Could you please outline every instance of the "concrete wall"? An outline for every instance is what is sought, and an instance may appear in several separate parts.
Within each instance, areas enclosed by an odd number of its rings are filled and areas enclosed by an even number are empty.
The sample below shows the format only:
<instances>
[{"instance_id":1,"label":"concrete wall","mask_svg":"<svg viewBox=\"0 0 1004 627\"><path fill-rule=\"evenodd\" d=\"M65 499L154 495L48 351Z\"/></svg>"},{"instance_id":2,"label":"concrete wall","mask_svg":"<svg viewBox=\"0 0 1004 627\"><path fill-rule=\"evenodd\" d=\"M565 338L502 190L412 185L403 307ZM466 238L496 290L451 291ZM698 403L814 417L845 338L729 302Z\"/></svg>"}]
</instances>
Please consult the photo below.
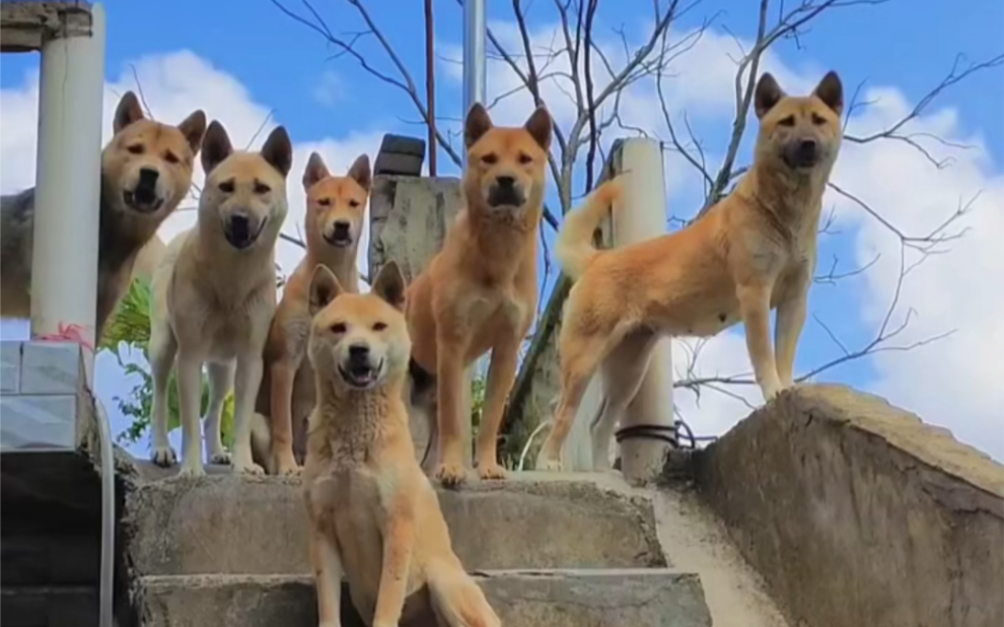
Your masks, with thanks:
<instances>
[{"instance_id":1,"label":"concrete wall","mask_svg":"<svg viewBox=\"0 0 1004 627\"><path fill-rule=\"evenodd\" d=\"M786 609L792 624L820 627L986 627L1004 625L1004 467L978 451L955 441L946 430L926 425L913 415L893 407L878 397L861 394L841 386L805 386L782 395L776 402L753 413L699 456L696 467L703 496L724 520L732 538L746 558L765 578L775 599Z\"/></svg>"}]
</instances>

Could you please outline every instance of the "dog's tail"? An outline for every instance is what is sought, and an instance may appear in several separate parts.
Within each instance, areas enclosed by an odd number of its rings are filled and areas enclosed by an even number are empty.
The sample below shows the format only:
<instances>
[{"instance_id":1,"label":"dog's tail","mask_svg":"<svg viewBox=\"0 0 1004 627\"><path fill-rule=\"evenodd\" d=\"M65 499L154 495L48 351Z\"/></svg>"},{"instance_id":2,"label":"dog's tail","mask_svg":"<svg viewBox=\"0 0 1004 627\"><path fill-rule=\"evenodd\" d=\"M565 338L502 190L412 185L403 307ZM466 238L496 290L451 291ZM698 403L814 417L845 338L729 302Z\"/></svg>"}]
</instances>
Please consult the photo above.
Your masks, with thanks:
<instances>
[{"instance_id":1,"label":"dog's tail","mask_svg":"<svg viewBox=\"0 0 1004 627\"><path fill-rule=\"evenodd\" d=\"M593 244L593 236L596 229L616 201L620 199L622 191L621 177L616 177L599 186L589 197L584 205L569 213L562 224L556 243L556 254L564 272L574 280L579 278L588 266L600 252Z\"/></svg>"},{"instance_id":2,"label":"dog's tail","mask_svg":"<svg viewBox=\"0 0 1004 627\"><path fill-rule=\"evenodd\" d=\"M501 627L501 621L488 602L480 588L467 574L459 563L453 564L443 561L435 561L427 565L427 578L430 595L437 616L449 627Z\"/></svg>"}]
</instances>

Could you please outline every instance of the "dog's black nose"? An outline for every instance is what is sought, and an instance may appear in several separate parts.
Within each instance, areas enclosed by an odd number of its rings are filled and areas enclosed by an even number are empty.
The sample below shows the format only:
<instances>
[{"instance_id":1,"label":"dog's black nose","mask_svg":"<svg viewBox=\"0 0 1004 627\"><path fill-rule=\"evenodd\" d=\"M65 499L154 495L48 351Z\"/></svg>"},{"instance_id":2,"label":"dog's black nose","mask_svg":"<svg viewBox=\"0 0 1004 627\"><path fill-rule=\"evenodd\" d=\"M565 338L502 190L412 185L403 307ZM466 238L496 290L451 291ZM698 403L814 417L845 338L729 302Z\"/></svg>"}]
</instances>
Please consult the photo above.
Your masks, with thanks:
<instances>
[{"instance_id":1,"label":"dog's black nose","mask_svg":"<svg viewBox=\"0 0 1004 627\"><path fill-rule=\"evenodd\" d=\"M815 158L817 149L817 142L813 139L805 139L800 142L798 149L798 155L803 160L811 160Z\"/></svg>"},{"instance_id":2,"label":"dog's black nose","mask_svg":"<svg viewBox=\"0 0 1004 627\"><path fill-rule=\"evenodd\" d=\"M368 364L370 351L369 347L364 344L354 344L349 346L349 360L353 365L360 364Z\"/></svg>"},{"instance_id":3,"label":"dog's black nose","mask_svg":"<svg viewBox=\"0 0 1004 627\"><path fill-rule=\"evenodd\" d=\"M253 243L254 237L251 218L247 214L241 213L232 213L227 221L225 230L228 241L237 248L244 248Z\"/></svg>"},{"instance_id":4,"label":"dog's black nose","mask_svg":"<svg viewBox=\"0 0 1004 627\"><path fill-rule=\"evenodd\" d=\"M346 238L348 237L351 225L348 221L343 221L339 220L334 223L334 233L336 238Z\"/></svg>"},{"instance_id":5,"label":"dog's black nose","mask_svg":"<svg viewBox=\"0 0 1004 627\"><path fill-rule=\"evenodd\" d=\"M498 176L497 179L497 185L501 188L512 188L515 183L515 179L510 176Z\"/></svg>"},{"instance_id":6,"label":"dog's black nose","mask_svg":"<svg viewBox=\"0 0 1004 627\"><path fill-rule=\"evenodd\" d=\"M136 189L151 189L155 186L159 176L158 170L144 167L139 170L139 181Z\"/></svg>"}]
</instances>

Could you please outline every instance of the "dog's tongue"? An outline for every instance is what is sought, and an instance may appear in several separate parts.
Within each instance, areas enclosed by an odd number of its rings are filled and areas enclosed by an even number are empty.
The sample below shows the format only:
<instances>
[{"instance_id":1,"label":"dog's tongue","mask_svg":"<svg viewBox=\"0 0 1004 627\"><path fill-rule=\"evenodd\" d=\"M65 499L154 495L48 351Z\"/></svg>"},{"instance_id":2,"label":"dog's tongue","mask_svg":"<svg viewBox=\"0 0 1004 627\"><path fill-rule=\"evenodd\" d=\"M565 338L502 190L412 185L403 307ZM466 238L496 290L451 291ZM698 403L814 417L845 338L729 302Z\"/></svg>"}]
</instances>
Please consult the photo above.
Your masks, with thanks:
<instances>
[{"instance_id":1,"label":"dog's tongue","mask_svg":"<svg viewBox=\"0 0 1004 627\"><path fill-rule=\"evenodd\" d=\"M352 368L351 372L354 379L361 383L368 383L373 380L375 372L373 368L366 366L361 367Z\"/></svg>"}]
</instances>

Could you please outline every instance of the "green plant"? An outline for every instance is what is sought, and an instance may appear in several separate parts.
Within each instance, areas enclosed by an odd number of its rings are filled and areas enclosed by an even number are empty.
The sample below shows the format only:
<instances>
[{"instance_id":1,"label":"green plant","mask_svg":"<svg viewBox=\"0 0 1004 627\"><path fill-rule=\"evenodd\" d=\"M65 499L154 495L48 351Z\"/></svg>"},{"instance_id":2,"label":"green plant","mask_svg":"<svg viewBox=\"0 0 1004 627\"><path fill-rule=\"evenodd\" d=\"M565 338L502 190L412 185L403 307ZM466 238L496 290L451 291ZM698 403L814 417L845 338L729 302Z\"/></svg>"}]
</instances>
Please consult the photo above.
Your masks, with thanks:
<instances>
[{"instance_id":1,"label":"green plant","mask_svg":"<svg viewBox=\"0 0 1004 627\"><path fill-rule=\"evenodd\" d=\"M119 441L125 443L134 443L139 441L150 427L153 399L153 382L149 367L150 314L152 302L150 287L146 281L136 278L108 323L98 349L113 353L126 375L139 375L140 381L125 397L119 396L113 397L120 411L130 419L130 426L116 437ZM173 372L168 383L168 429L173 429L180 424L177 383ZM233 430L234 399L232 391L225 399L221 429L225 446L231 446ZM209 389L207 379L203 377L200 414L204 415L208 405ZM134 356L138 351L142 356L142 360L136 360Z\"/></svg>"}]
</instances>

